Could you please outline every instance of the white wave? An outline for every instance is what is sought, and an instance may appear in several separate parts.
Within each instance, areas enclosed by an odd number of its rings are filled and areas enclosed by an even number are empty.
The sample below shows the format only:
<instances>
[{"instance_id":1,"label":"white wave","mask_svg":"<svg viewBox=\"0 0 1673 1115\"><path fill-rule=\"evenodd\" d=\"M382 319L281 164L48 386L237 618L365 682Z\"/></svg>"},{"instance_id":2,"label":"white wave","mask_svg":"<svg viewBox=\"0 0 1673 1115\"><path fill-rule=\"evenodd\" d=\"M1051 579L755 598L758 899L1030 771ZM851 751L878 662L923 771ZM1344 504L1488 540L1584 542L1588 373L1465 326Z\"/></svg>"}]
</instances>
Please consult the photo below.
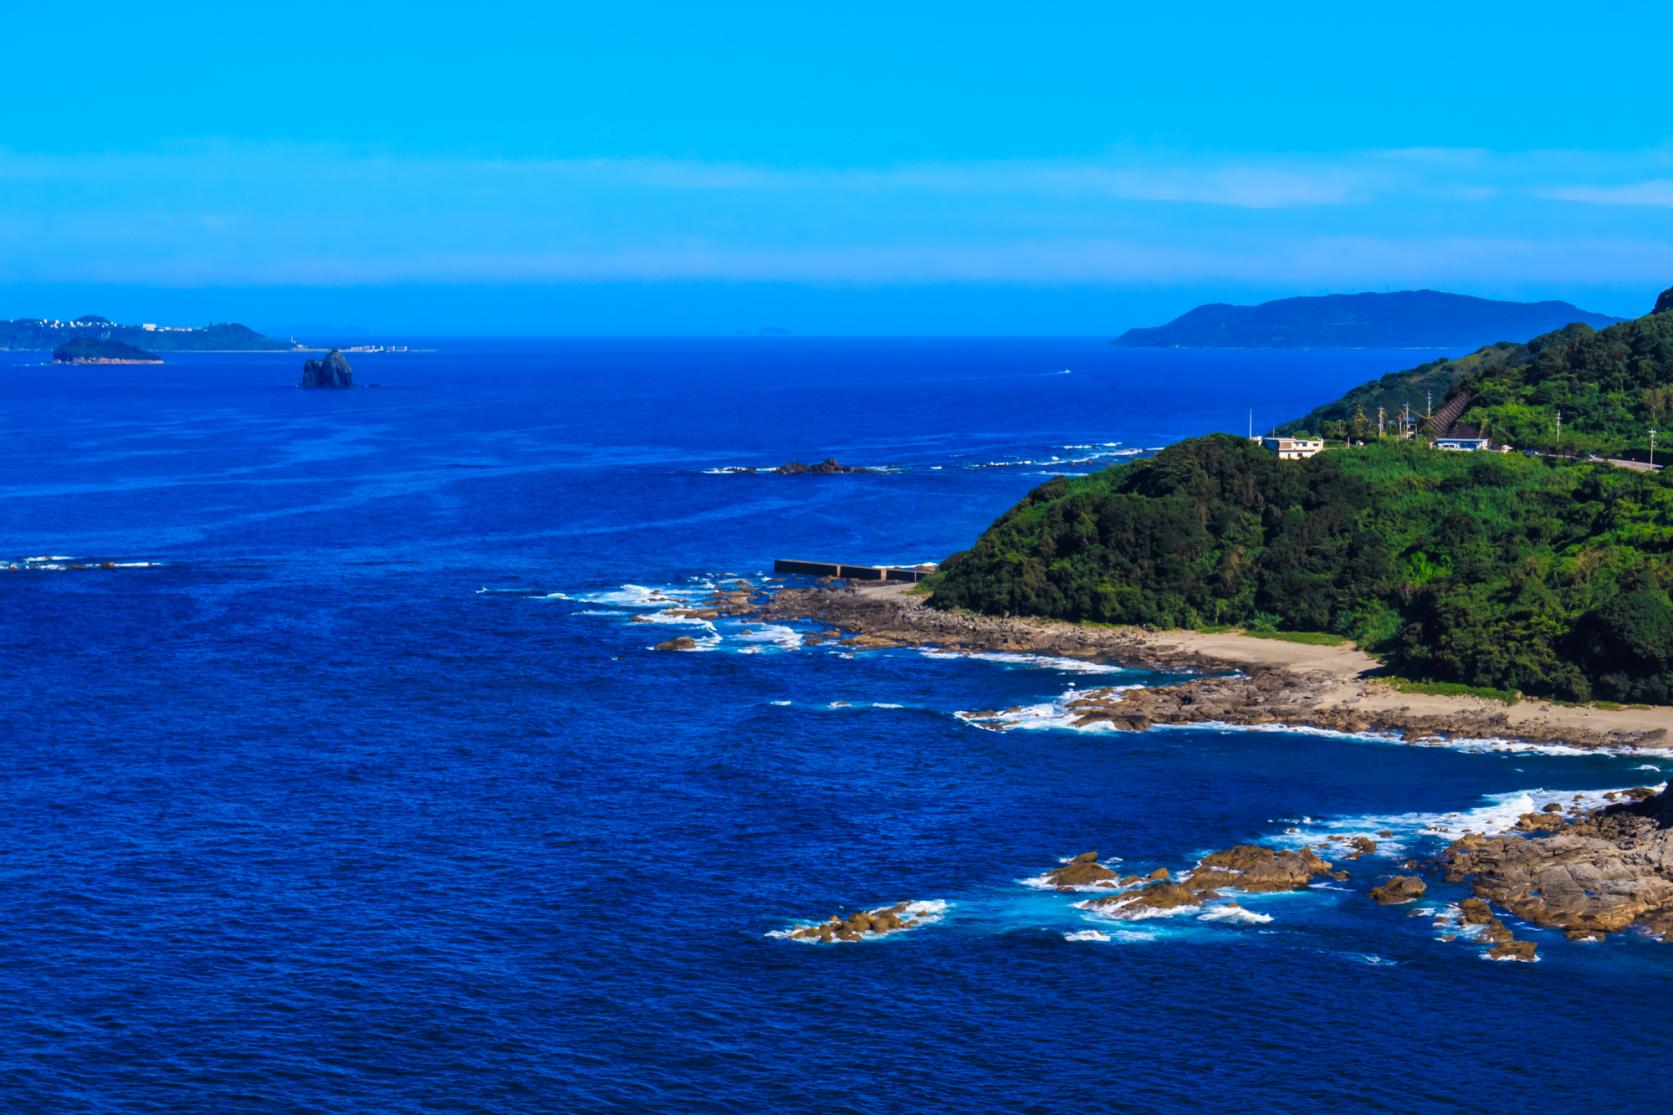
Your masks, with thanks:
<instances>
[{"instance_id":1,"label":"white wave","mask_svg":"<svg viewBox=\"0 0 1673 1115\"><path fill-rule=\"evenodd\" d=\"M162 566L164 563L159 562L139 561L133 561L131 562L114 562L110 563L112 568L149 568Z\"/></svg>"},{"instance_id":2,"label":"white wave","mask_svg":"<svg viewBox=\"0 0 1673 1115\"><path fill-rule=\"evenodd\" d=\"M1211 906L1201 912L1197 920L1214 923L1239 924L1269 924L1273 919L1271 915L1260 913L1238 905L1226 904Z\"/></svg>"},{"instance_id":3,"label":"white wave","mask_svg":"<svg viewBox=\"0 0 1673 1115\"><path fill-rule=\"evenodd\" d=\"M1055 700L1001 710L990 716L979 716L970 711L956 711L955 717L974 726L990 730L1030 730L1053 729L1075 731L1112 733L1120 730L1106 721L1097 721L1087 724L1078 723L1081 714L1070 709L1070 703L1086 694L1072 688ZM1137 684L1122 686L1100 687L1099 692L1116 692L1143 687Z\"/></svg>"},{"instance_id":4,"label":"white wave","mask_svg":"<svg viewBox=\"0 0 1673 1115\"><path fill-rule=\"evenodd\" d=\"M68 562L76 560L74 557L65 555L40 555L26 557L22 559L23 563L27 564L51 562Z\"/></svg>"},{"instance_id":5,"label":"white wave","mask_svg":"<svg viewBox=\"0 0 1673 1115\"><path fill-rule=\"evenodd\" d=\"M1164 908L1140 905L1121 905L1095 906L1096 899L1088 899L1073 904L1074 908L1083 910L1097 917L1123 921L1141 921L1186 916L1199 916L1202 912L1201 907L1186 905Z\"/></svg>"},{"instance_id":6,"label":"white wave","mask_svg":"<svg viewBox=\"0 0 1673 1115\"><path fill-rule=\"evenodd\" d=\"M1399 962L1379 956L1381 955L1370 953L1357 954L1356 959L1361 962L1371 966L1397 966Z\"/></svg>"},{"instance_id":7,"label":"white wave","mask_svg":"<svg viewBox=\"0 0 1673 1115\"><path fill-rule=\"evenodd\" d=\"M714 623L708 620L687 616L674 615L666 611L643 612L639 611L635 622L674 626L695 627L712 632L716 630Z\"/></svg>"},{"instance_id":8,"label":"white wave","mask_svg":"<svg viewBox=\"0 0 1673 1115\"><path fill-rule=\"evenodd\" d=\"M795 649L801 647L801 634L789 627L778 625L766 625L752 627L747 634L740 632L736 637L742 641L773 645L786 649Z\"/></svg>"},{"instance_id":9,"label":"white wave","mask_svg":"<svg viewBox=\"0 0 1673 1115\"><path fill-rule=\"evenodd\" d=\"M1079 931L1064 933L1062 938L1066 941L1085 941L1108 942L1112 939L1107 933L1094 929L1088 929Z\"/></svg>"},{"instance_id":10,"label":"white wave","mask_svg":"<svg viewBox=\"0 0 1673 1115\"><path fill-rule=\"evenodd\" d=\"M1635 770L1648 771L1656 773L1660 773L1662 769L1660 766L1653 764L1641 764L1632 768Z\"/></svg>"},{"instance_id":11,"label":"white wave","mask_svg":"<svg viewBox=\"0 0 1673 1115\"><path fill-rule=\"evenodd\" d=\"M1273 843L1297 846L1320 843L1333 835L1366 836L1378 842L1381 854L1403 854L1403 842L1423 837L1450 842L1470 832L1491 835L1512 830L1523 814L1540 812L1550 803L1587 810L1611 804L1604 794L1620 790L1552 790L1537 788L1486 796L1484 803L1472 809L1444 812L1414 812L1365 815L1313 822L1306 831L1288 832L1268 839ZM1391 838L1377 835L1386 831L1396 834Z\"/></svg>"},{"instance_id":12,"label":"white wave","mask_svg":"<svg viewBox=\"0 0 1673 1115\"><path fill-rule=\"evenodd\" d=\"M1110 879L1097 883L1078 884L1066 887L1060 886L1049 878L1050 873L1046 872L1039 875L1016 880L1023 886L1055 893L1074 893L1108 895L1117 894L1133 888L1121 887L1116 879ZM1112 857L1106 864L1120 862L1119 857Z\"/></svg>"},{"instance_id":13,"label":"white wave","mask_svg":"<svg viewBox=\"0 0 1673 1115\"><path fill-rule=\"evenodd\" d=\"M1007 709L990 716L982 716L966 711L955 712L955 717L971 725L991 731L1056 729L1085 731L1114 730L1107 724L1081 725L1075 723L1076 717L1069 715L1061 704L1047 702Z\"/></svg>"},{"instance_id":14,"label":"white wave","mask_svg":"<svg viewBox=\"0 0 1673 1115\"><path fill-rule=\"evenodd\" d=\"M772 706L785 707L792 705L792 702L788 700L774 700L769 702Z\"/></svg>"},{"instance_id":15,"label":"white wave","mask_svg":"<svg viewBox=\"0 0 1673 1115\"><path fill-rule=\"evenodd\" d=\"M1132 671L1120 666L1079 658L1009 652L963 652L934 649L920 649L919 653L926 657L939 660L965 659L996 663L1002 665L1046 669L1069 673L1105 675L1131 673Z\"/></svg>"},{"instance_id":16,"label":"white wave","mask_svg":"<svg viewBox=\"0 0 1673 1115\"><path fill-rule=\"evenodd\" d=\"M633 584L625 584L616 590L578 594L568 597L581 602L631 608L654 609L685 605L712 592L712 585L679 588L668 586L651 587Z\"/></svg>"},{"instance_id":17,"label":"white wave","mask_svg":"<svg viewBox=\"0 0 1673 1115\"><path fill-rule=\"evenodd\" d=\"M1203 729L1225 731L1307 735L1372 743L1442 748L1475 753L1535 754L1558 757L1599 756L1618 756L1666 749L1650 747L1630 748L1583 747L1561 744L1537 743L1507 738L1454 738L1428 737L1409 740L1399 733L1382 731L1355 732L1304 725L1266 724L1247 725L1215 720L1207 720L1185 724L1157 724L1156 729Z\"/></svg>"},{"instance_id":18,"label":"white wave","mask_svg":"<svg viewBox=\"0 0 1673 1115\"><path fill-rule=\"evenodd\" d=\"M827 711L870 710L897 710L905 708L903 704L891 702L848 701L838 699L814 707Z\"/></svg>"},{"instance_id":19,"label":"white wave","mask_svg":"<svg viewBox=\"0 0 1673 1115\"><path fill-rule=\"evenodd\" d=\"M585 609L573 613L577 615L600 617L625 617L633 614L625 611L606 609Z\"/></svg>"}]
</instances>

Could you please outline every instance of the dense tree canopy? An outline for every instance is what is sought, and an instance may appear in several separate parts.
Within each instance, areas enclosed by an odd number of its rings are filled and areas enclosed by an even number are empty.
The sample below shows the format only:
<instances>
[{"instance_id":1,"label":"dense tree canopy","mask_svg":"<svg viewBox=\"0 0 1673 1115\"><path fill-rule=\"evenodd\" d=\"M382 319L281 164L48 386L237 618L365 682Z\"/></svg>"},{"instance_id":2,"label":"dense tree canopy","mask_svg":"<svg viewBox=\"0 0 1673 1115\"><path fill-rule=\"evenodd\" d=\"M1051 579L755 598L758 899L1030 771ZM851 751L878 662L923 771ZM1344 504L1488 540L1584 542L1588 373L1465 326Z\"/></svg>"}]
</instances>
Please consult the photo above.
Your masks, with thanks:
<instances>
[{"instance_id":1,"label":"dense tree canopy","mask_svg":"<svg viewBox=\"0 0 1673 1115\"><path fill-rule=\"evenodd\" d=\"M994 524L968 552L950 558L935 590L936 603L993 612L1175 627L1233 623L1341 633L1389 655L1405 674L1577 699L1673 701L1673 488L1656 476L1595 465L1493 454L1451 454L1394 442L1328 452L1306 461L1283 461L1242 439L1218 436L1179 443L1152 459L1044 484Z\"/></svg>"}]
</instances>

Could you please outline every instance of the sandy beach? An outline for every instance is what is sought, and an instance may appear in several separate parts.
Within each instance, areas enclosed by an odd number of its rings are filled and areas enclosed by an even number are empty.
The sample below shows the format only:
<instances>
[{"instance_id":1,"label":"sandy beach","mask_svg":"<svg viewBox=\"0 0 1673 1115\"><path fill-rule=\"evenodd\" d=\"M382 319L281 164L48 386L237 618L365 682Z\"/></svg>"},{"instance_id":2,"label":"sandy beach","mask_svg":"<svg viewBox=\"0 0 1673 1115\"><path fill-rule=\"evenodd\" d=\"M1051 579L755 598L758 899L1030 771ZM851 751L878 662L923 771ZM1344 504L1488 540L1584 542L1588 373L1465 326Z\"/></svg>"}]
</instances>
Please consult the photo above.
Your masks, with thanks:
<instances>
[{"instance_id":1,"label":"sandy beach","mask_svg":"<svg viewBox=\"0 0 1673 1115\"><path fill-rule=\"evenodd\" d=\"M1137 729L1160 723L1284 724L1333 730L1394 732L1413 738L1436 736L1513 739L1588 748L1673 748L1673 707L1596 708L1526 698L1510 705L1487 698L1404 692L1387 679L1382 661L1351 645L1313 645L1229 632L1158 631L1013 617L994 617L930 608L926 596L903 584L838 584L782 590L765 606L764 618L816 620L841 630L856 647L935 645L957 650L1033 653L1100 659L1143 668L1236 672L1236 676L1204 677L1173 686L1115 692L1090 690L1072 707L1086 723L1098 721Z\"/></svg>"}]
</instances>

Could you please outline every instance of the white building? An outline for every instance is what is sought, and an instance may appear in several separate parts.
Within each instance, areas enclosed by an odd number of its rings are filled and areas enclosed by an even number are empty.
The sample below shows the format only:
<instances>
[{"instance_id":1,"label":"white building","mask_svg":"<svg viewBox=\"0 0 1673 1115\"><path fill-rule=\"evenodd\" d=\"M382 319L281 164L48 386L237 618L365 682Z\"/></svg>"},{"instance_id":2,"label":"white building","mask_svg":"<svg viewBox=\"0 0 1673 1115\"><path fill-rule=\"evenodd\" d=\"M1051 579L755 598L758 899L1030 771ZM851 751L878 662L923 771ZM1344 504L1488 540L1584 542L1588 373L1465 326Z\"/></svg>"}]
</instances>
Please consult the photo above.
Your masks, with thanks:
<instances>
[{"instance_id":1,"label":"white building","mask_svg":"<svg viewBox=\"0 0 1673 1115\"><path fill-rule=\"evenodd\" d=\"M1312 457L1324 449L1323 439L1312 439L1274 436L1253 439L1264 448L1275 453L1281 459L1304 459Z\"/></svg>"}]
</instances>

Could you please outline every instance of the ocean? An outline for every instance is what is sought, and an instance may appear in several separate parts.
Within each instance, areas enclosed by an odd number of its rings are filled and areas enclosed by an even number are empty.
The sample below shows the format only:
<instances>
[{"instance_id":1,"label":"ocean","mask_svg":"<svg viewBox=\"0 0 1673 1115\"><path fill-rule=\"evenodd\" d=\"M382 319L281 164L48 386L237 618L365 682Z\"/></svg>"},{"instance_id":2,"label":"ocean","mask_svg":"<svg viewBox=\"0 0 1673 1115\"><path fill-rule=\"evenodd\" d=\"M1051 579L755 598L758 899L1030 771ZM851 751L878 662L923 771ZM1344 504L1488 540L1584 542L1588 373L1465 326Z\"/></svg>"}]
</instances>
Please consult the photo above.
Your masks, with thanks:
<instances>
[{"instance_id":1,"label":"ocean","mask_svg":"<svg viewBox=\"0 0 1673 1115\"><path fill-rule=\"evenodd\" d=\"M1555 797L1666 781L1673 760L1482 746L1421 746L1312 733L1165 728L1132 735L1072 730L1055 714L1074 689L1168 679L1083 662L800 645L798 630L732 621L668 623L661 610L738 578L764 584L776 557L900 563L943 559L1050 475L1087 472L1191 435L1282 421L1361 381L1435 355L1393 351L1157 351L1116 349L1100 340L830 340L747 337L711 340L431 341L436 352L353 356L356 391L298 391L298 355L180 355L156 367L53 368L37 353L0 353L0 567L0 692L0 1110L26 1112L1062 1111L1664 1110L1673 948L1628 933L1587 945L1511 922L1540 948L1538 964L1493 963L1434 924L1465 892L1438 882L1414 907L1376 907L1363 890L1463 829ZM1345 883L1243 900L1246 917L1105 920L1025 881L1088 849L1141 874L1234 844L1392 831ZM803 922L903 901L931 904L933 923L875 941L820 946L774 936ZM831 477L726 473L725 469L831 457L879 471ZM957 714L1017 707L1028 729L988 732ZM693 654L649 649L681 633L699 642Z\"/></svg>"}]
</instances>

